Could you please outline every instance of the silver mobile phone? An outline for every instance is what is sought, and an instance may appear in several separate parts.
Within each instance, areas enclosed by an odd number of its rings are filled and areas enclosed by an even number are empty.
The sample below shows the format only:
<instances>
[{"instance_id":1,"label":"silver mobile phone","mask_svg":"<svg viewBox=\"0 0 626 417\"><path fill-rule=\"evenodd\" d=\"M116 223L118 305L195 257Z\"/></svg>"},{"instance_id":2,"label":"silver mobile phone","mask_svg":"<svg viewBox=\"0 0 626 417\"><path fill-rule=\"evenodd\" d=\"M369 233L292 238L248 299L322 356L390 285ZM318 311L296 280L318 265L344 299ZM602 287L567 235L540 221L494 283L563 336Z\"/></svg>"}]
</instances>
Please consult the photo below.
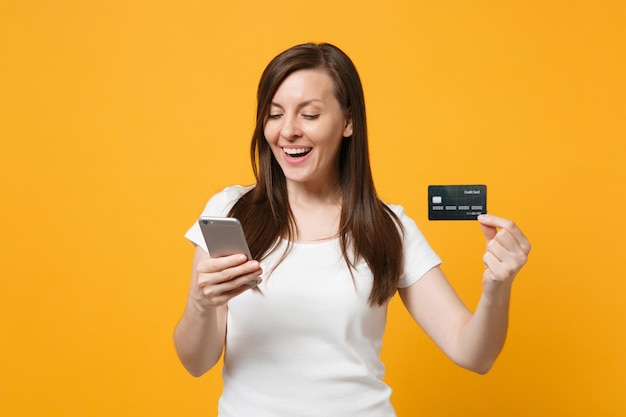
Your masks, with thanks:
<instances>
[{"instance_id":1,"label":"silver mobile phone","mask_svg":"<svg viewBox=\"0 0 626 417\"><path fill-rule=\"evenodd\" d=\"M250 261L252 258L242 227L238 219L230 217L212 217L202 216L198 221L211 257L219 257L237 254L245 254Z\"/></svg>"},{"instance_id":2,"label":"silver mobile phone","mask_svg":"<svg viewBox=\"0 0 626 417\"><path fill-rule=\"evenodd\" d=\"M215 258L235 254L245 254L250 261L252 258L242 227L238 219L230 217L215 217L201 216L198 221L200 227L206 243L210 256ZM254 286L258 284L258 280L254 279L246 283L247 285Z\"/></svg>"}]
</instances>

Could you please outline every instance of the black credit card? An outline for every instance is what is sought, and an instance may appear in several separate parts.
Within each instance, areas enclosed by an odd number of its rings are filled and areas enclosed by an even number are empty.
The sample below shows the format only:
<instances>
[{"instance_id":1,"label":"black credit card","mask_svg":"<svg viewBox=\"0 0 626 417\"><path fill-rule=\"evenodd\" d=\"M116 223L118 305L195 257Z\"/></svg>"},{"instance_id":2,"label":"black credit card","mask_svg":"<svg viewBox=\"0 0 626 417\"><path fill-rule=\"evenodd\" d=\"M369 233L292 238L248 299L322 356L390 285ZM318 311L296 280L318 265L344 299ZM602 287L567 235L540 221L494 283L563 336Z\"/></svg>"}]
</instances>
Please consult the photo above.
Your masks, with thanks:
<instances>
[{"instance_id":1,"label":"black credit card","mask_svg":"<svg viewBox=\"0 0 626 417\"><path fill-rule=\"evenodd\" d=\"M487 213L487 194L486 185L430 185L428 188L428 210L429 220L476 220L478 215Z\"/></svg>"}]
</instances>

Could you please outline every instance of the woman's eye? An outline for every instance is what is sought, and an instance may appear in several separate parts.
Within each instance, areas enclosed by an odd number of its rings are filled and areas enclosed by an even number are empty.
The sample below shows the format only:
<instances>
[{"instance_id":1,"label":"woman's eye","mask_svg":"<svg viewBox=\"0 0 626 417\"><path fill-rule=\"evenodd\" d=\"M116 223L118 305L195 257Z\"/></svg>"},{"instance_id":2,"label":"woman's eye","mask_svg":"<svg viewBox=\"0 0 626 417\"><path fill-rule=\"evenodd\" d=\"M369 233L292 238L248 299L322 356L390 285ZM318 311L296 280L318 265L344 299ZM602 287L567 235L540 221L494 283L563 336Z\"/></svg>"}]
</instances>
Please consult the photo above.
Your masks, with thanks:
<instances>
[{"instance_id":1,"label":"woman's eye","mask_svg":"<svg viewBox=\"0 0 626 417\"><path fill-rule=\"evenodd\" d=\"M320 115L318 114L303 114L303 117L308 120L314 120L318 118L319 118Z\"/></svg>"},{"instance_id":2,"label":"woman's eye","mask_svg":"<svg viewBox=\"0 0 626 417\"><path fill-rule=\"evenodd\" d=\"M281 117L281 114L269 114L268 117L268 119L272 119L273 120L277 119Z\"/></svg>"}]
</instances>

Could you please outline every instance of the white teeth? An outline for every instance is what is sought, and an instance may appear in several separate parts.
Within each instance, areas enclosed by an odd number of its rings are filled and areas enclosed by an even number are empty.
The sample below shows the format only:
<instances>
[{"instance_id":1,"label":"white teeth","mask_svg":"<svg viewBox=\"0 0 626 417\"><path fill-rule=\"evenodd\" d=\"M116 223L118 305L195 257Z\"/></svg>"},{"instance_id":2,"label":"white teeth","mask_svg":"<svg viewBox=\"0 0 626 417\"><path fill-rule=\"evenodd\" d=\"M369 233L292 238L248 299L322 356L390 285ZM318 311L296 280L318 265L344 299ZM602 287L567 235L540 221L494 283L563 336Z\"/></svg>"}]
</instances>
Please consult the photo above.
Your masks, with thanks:
<instances>
[{"instance_id":1,"label":"white teeth","mask_svg":"<svg viewBox=\"0 0 626 417\"><path fill-rule=\"evenodd\" d=\"M308 152L313 148L307 147L309 148L283 148L283 150L286 154L291 155L293 155L304 154Z\"/></svg>"}]
</instances>

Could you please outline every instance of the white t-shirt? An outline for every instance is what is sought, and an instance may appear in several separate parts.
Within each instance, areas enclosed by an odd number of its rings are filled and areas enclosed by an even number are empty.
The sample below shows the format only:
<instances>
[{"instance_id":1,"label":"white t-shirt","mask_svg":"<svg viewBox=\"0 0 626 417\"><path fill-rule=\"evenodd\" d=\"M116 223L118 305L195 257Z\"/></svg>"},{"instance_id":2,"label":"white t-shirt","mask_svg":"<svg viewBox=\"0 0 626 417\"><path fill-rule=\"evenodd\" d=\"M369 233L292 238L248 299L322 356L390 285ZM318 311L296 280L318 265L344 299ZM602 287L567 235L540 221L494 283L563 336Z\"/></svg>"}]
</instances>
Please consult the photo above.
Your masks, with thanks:
<instances>
[{"instance_id":1,"label":"white t-shirt","mask_svg":"<svg viewBox=\"0 0 626 417\"><path fill-rule=\"evenodd\" d=\"M390 402L391 389L383 382L384 366L379 359L388 306L371 307L368 300L373 279L367 264L362 259L357 265L352 277L342 256L339 239L316 243L293 243L289 254L259 286L261 291L247 291L228 302L227 334L223 372L224 387L218 406L219 417L393 417L395 413ZM403 274L398 287L408 287L441 262L414 223L400 206L389 205L401 220L405 229ZM217 194L210 200L202 215L226 216L232 206L250 187L232 186ZM199 226L195 223L185 236L192 242L207 250ZM281 255L286 242L282 242L280 248L260 264L267 275Z\"/></svg>"}]
</instances>

